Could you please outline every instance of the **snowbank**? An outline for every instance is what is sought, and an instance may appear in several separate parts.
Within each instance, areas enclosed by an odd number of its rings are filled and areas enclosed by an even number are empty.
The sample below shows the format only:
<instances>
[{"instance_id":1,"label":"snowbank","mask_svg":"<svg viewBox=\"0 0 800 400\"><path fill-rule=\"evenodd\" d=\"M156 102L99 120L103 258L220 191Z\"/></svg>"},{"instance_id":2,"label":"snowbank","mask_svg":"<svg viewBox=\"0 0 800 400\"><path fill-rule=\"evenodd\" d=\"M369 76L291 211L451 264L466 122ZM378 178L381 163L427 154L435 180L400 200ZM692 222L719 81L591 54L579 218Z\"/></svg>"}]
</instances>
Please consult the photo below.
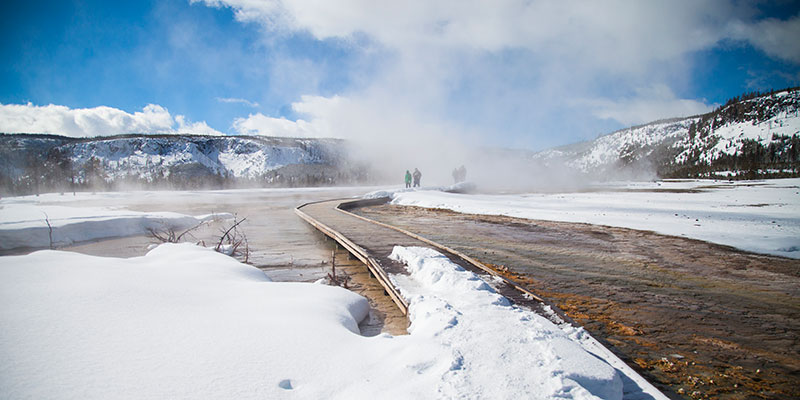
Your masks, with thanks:
<instances>
[{"instance_id":1,"label":"snowbank","mask_svg":"<svg viewBox=\"0 0 800 400\"><path fill-rule=\"evenodd\" d=\"M32 202L16 202L4 201L0 206L0 249L29 248L46 248L50 246L51 232L53 245L59 246L68 245L72 243L105 238L144 235L151 229L160 231L185 229L209 220L233 218L229 213L192 216L169 212L140 212L102 207L75 207L59 205L44 205Z\"/></svg>"},{"instance_id":2,"label":"snowbank","mask_svg":"<svg viewBox=\"0 0 800 400\"><path fill-rule=\"evenodd\" d=\"M319 285L270 282L261 271L213 251L188 244L164 244L142 257L126 259L103 258L58 251L40 251L26 256L0 257L0 398L275 398L293 390L305 398L323 398L342 385L343 371L354 371L349 365L360 358L352 354L354 342L361 341L356 323L368 313L367 300L344 289Z\"/></svg>"},{"instance_id":3,"label":"snowbank","mask_svg":"<svg viewBox=\"0 0 800 400\"><path fill-rule=\"evenodd\" d=\"M437 343L453 362L444 374L445 379L439 393L445 398L587 398L622 399L622 382L613 367L585 351L559 328L546 319L532 312L510 306L508 300L498 294L475 274L464 270L436 251L426 248L396 246L390 257L406 264L411 276L396 275L392 277L410 303L411 335L426 338Z\"/></svg>"},{"instance_id":4,"label":"snowbank","mask_svg":"<svg viewBox=\"0 0 800 400\"><path fill-rule=\"evenodd\" d=\"M270 282L261 271L213 251L189 244L163 244L144 256L126 259L97 257L48 249L23 256L0 257L0 398L72 398L79 399L132 398L202 398L206 399L321 398L363 399L372 398L533 398L620 399L621 383L613 368L584 351L545 319L510 306L477 277L449 264L449 260L425 250L397 248L395 257L408 261L412 276L395 277L412 303L411 335L360 337L357 325L368 313L367 300L342 288L314 284Z\"/></svg>"},{"instance_id":5,"label":"snowbank","mask_svg":"<svg viewBox=\"0 0 800 400\"><path fill-rule=\"evenodd\" d=\"M459 183L447 186L434 186L415 188L381 189L367 193L362 196L363 199L374 199L386 197L392 197L397 194L404 193L422 191L438 191L450 193L466 193L476 190L476 185L471 182L461 182Z\"/></svg>"},{"instance_id":6,"label":"snowbank","mask_svg":"<svg viewBox=\"0 0 800 400\"><path fill-rule=\"evenodd\" d=\"M735 182L696 180L629 183L613 186L597 187L592 191L576 193L540 193L505 195L459 195L434 191L398 192L393 194L393 204L446 209L464 213L508 216L533 219L595 224L653 231L667 235L682 236L735 247L743 250L800 259L800 179L781 179L766 181L739 181Z\"/></svg>"}]
</instances>

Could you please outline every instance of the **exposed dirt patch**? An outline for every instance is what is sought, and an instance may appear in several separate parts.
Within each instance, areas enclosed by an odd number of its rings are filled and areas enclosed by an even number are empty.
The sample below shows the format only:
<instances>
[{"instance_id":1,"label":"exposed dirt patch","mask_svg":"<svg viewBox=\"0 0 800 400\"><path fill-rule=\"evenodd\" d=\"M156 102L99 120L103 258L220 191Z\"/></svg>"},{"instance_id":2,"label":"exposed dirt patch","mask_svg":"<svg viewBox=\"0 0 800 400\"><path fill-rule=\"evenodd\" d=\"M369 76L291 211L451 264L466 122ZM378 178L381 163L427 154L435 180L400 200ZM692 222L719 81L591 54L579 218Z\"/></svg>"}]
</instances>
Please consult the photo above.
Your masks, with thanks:
<instances>
[{"instance_id":1,"label":"exposed dirt patch","mask_svg":"<svg viewBox=\"0 0 800 400\"><path fill-rule=\"evenodd\" d=\"M359 214L406 229L446 245L487 263L554 303L660 388L685 398L762 399L790 399L800 397L800 261L741 252L732 248L694 240L626 229L592 225L528 220L508 217L459 214L449 211L385 205L354 210Z\"/></svg>"}]
</instances>

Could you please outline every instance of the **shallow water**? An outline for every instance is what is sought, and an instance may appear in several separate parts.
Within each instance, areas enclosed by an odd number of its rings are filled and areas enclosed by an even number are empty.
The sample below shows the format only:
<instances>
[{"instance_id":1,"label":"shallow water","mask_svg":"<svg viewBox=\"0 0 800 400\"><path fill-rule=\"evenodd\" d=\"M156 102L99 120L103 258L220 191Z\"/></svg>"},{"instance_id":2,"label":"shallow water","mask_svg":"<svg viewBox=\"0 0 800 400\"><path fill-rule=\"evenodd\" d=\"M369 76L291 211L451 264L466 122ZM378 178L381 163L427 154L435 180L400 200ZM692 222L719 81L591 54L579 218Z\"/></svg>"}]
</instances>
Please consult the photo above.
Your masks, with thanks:
<instances>
[{"instance_id":1,"label":"shallow water","mask_svg":"<svg viewBox=\"0 0 800 400\"><path fill-rule=\"evenodd\" d=\"M228 190L224 191L104 193L76 202L67 197L55 199L62 205L92 207L119 207L130 210L146 212L167 211L191 215L199 215L224 212L235 214L238 219L247 218L240 226L247 238L249 263L261 269L272 281L313 282L330 276L332 262L337 264L339 277L347 277L347 288L366 297L371 305L369 317L362 321L360 328L363 335L372 336L382 333L397 335L407 334L407 319L385 293L379 283L369 276L366 266L348 256L346 251L336 248L333 241L329 240L294 213L294 208L302 204L315 201L359 196L376 188L350 187L343 188ZM148 236L136 236L81 243L60 249L107 257L132 257L144 255L157 240ZM231 220L208 223L191 232L186 241L212 246L218 241L222 231L231 226ZM240 254L237 259L244 260Z\"/></svg>"},{"instance_id":2,"label":"shallow water","mask_svg":"<svg viewBox=\"0 0 800 400\"><path fill-rule=\"evenodd\" d=\"M136 192L113 194L98 193L96 198L78 202L60 202L59 204L71 206L109 206L144 212L167 211L193 215L227 212L235 214L239 219L247 218L239 227L246 237L249 250L249 263L264 269L276 280L290 280L311 281L325 275L322 266L331 259L330 248L317 231L293 213L295 207L304 203L321 200L358 196L375 189L367 187L339 188L266 189L211 191L190 191ZM147 236L136 236L81 243L61 249L95 255L115 257L128 257L145 255L148 246L159 241ZM231 225L230 220L205 225L191 233L187 241L199 242L212 247L219 240L222 231Z\"/></svg>"}]
</instances>

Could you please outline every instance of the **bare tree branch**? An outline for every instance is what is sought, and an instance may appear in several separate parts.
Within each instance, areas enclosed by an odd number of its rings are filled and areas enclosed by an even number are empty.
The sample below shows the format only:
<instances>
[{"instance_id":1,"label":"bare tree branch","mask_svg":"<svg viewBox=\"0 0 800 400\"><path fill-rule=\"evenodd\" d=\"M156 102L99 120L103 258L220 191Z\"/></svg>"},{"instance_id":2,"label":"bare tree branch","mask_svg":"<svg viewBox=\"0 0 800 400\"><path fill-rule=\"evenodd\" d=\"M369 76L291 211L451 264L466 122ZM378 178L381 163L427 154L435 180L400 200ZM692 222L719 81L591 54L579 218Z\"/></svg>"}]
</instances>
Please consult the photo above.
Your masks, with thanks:
<instances>
[{"instance_id":1,"label":"bare tree branch","mask_svg":"<svg viewBox=\"0 0 800 400\"><path fill-rule=\"evenodd\" d=\"M49 239L49 247L50 249L54 249L53 235L53 229L51 224L49 220L49 217L46 212L42 212L45 216L45 221L48 227Z\"/></svg>"},{"instance_id":2,"label":"bare tree branch","mask_svg":"<svg viewBox=\"0 0 800 400\"><path fill-rule=\"evenodd\" d=\"M233 239L230 235L231 231L234 231L236 227L246 220L246 217L241 220L237 221L234 218L234 224L224 232L215 248L216 252L220 252L223 243L226 238L228 238L229 242L237 247L242 242L234 243ZM235 246L234 249L235 251Z\"/></svg>"},{"instance_id":3,"label":"bare tree branch","mask_svg":"<svg viewBox=\"0 0 800 400\"><path fill-rule=\"evenodd\" d=\"M149 236L163 243L179 243L183 238L186 234L192 236L190 232L192 232L204 224L202 222L192 227L187 229L178 235L173 228L168 228L161 230L157 230L154 228L148 228L147 231Z\"/></svg>"}]
</instances>

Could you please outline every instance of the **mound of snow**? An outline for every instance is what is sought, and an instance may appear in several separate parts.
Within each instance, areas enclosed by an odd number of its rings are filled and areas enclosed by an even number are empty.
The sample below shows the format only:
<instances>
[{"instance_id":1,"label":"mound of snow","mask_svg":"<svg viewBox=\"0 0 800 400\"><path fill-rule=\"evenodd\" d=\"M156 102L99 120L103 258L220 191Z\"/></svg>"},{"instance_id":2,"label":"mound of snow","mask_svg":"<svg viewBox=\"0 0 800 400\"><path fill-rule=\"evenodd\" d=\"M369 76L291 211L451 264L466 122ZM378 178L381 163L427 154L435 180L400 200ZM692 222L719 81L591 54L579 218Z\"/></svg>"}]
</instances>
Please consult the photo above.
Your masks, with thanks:
<instances>
[{"instance_id":1,"label":"mound of snow","mask_svg":"<svg viewBox=\"0 0 800 400\"><path fill-rule=\"evenodd\" d=\"M387 197L394 199L398 194L421 191L436 191L452 193L466 193L474 191L476 189L476 185L471 182L461 182L453 185L445 186L436 186L413 188L383 189L374 191L367 193L362 196L363 199L374 199Z\"/></svg>"},{"instance_id":2,"label":"mound of snow","mask_svg":"<svg viewBox=\"0 0 800 400\"><path fill-rule=\"evenodd\" d=\"M501 296L475 274L464 270L436 251L427 248L395 246L390 258L406 263L410 276L394 275L393 279L409 302L412 336L423 337L438 343L453 361L447 370L443 371L443 382L438 392L445 398L587 398L618 399L622 397L622 382L615 369L602 360L588 353L577 343L573 341L558 327L535 313L510 306L508 300Z\"/></svg>"},{"instance_id":3,"label":"mound of snow","mask_svg":"<svg viewBox=\"0 0 800 400\"><path fill-rule=\"evenodd\" d=\"M366 377L358 358L355 344L362 341L356 324L369 312L367 300L344 289L319 285L270 282L260 270L208 249L188 244L163 244L142 257L126 259L105 258L58 251L41 251L24 256L0 257L0 398L205 398L272 398L288 396L287 391L294 391L300 398L327 398L341 388L347 372Z\"/></svg>"},{"instance_id":4,"label":"mound of snow","mask_svg":"<svg viewBox=\"0 0 800 400\"><path fill-rule=\"evenodd\" d=\"M144 256L126 259L97 257L48 249L23 256L0 257L0 394L0 398L202 398L206 399L321 398L363 399L372 398L455 398L620 399L623 391L619 378L612 367L581 349L546 319L512 307L480 280L428 250L396 248L395 257L408 262L412 275L395 277L411 301L411 335L360 337L357 324L369 313L366 299L341 288L315 284L270 282L260 270L213 251L189 244L163 244Z\"/></svg>"},{"instance_id":5,"label":"mound of snow","mask_svg":"<svg viewBox=\"0 0 800 400\"><path fill-rule=\"evenodd\" d=\"M193 217L188 215L169 212L140 212L102 207L76 207L57 205L43 205L32 202L4 201L0 207L0 249L29 248L48 248L51 243L56 246L68 245L73 243L106 238L144 235L151 229L159 231L186 229L206 221L223 218L232 218L231 214L212 214Z\"/></svg>"}]
</instances>

